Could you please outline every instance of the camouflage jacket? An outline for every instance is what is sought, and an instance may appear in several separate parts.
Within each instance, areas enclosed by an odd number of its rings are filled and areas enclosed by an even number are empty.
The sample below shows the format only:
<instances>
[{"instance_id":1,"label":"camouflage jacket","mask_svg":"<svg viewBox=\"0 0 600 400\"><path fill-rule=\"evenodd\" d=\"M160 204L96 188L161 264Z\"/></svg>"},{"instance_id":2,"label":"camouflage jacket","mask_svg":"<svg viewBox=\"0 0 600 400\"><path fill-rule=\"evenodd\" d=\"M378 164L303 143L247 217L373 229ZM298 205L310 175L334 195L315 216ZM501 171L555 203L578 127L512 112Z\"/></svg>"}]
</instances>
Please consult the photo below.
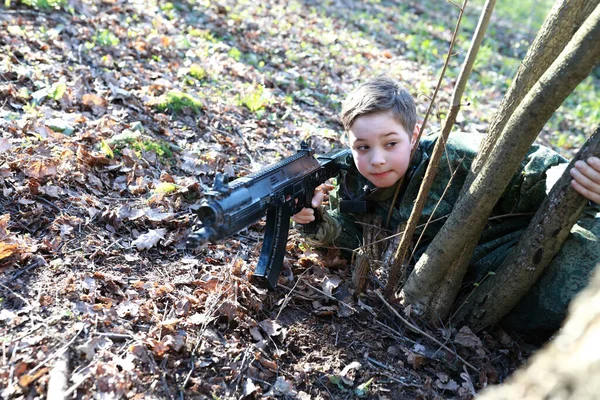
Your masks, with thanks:
<instances>
[{"instance_id":1,"label":"camouflage jacket","mask_svg":"<svg viewBox=\"0 0 600 400\"><path fill-rule=\"evenodd\" d=\"M477 281L498 267L516 244L539 206L546 196L546 171L553 166L568 162L565 158L543 146L533 144L494 208L470 262L469 279ZM367 199L368 212L381 217L382 221L387 220L396 186L377 190L353 167L338 176L335 189L330 193L329 205L324 208L324 219L315 235L304 235L310 244L316 246L333 246L351 251L363 244L362 230L356 214L345 212L345 208L353 205L352 201ZM450 136L419 222L415 237L423 235L414 254L417 259L440 229L456 202L480 144L480 136L462 134ZM561 263L571 265L560 265L560 278L550 285L551 295L542 292L556 316L549 325L555 325L564 315L566 305L572 296L586 284L591 270L600 260L600 220L597 216L600 209L599 205L589 205L573 230L564 247L576 249L577 255L557 256ZM401 185L400 193L393 207L388 228L391 234L396 232L409 218L438 135L432 135L421 139L417 152ZM560 285L571 287L566 293L556 293ZM423 226L430 221L423 234ZM586 268L579 267L585 262Z\"/></svg>"}]
</instances>

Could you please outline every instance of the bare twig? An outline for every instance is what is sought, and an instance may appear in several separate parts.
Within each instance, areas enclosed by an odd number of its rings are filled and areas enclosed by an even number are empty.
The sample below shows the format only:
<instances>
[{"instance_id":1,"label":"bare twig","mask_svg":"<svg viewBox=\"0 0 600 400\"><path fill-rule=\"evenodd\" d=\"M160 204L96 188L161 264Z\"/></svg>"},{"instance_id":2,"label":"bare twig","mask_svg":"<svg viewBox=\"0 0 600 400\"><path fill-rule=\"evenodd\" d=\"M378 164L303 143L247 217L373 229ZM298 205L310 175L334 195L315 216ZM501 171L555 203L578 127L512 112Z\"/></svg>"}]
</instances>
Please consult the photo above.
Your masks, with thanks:
<instances>
[{"instance_id":1,"label":"bare twig","mask_svg":"<svg viewBox=\"0 0 600 400\"><path fill-rule=\"evenodd\" d=\"M427 122L432 110L435 105L435 101L443 80L447 68L449 64L450 59L453 55L452 51L457 37L461 21L467 1L465 0L462 7L458 7L460 10L459 16L451 40L442 69L428 107L419 131L418 136L416 141L417 145L412 149L410 157L411 161L416 151L421 137L425 129ZM386 222L386 226L389 225L394 207L393 207L398 197L402 183L402 178L398 185L394 194ZM407 133L412 134L412 131Z\"/></svg>"},{"instance_id":2,"label":"bare twig","mask_svg":"<svg viewBox=\"0 0 600 400\"><path fill-rule=\"evenodd\" d=\"M280 308L280 309L275 318L277 321L281 313L289 301L289 299L291 296L293 292L300 282L304 274L305 274L312 269L312 265L304 271L299 275L297 280L293 287L289 290L284 299Z\"/></svg>"},{"instance_id":3,"label":"bare twig","mask_svg":"<svg viewBox=\"0 0 600 400\"><path fill-rule=\"evenodd\" d=\"M464 359L454 351L432 336L422 330L417 326L413 324L402 316L386 301L384 297L379 290L374 291L382 301L394 315L402 321L408 328L416 333L420 334L424 336L446 350L451 353L465 365L472 369L474 372L479 373L478 369Z\"/></svg>"},{"instance_id":4,"label":"bare twig","mask_svg":"<svg viewBox=\"0 0 600 400\"><path fill-rule=\"evenodd\" d=\"M306 283L307 286L323 295L328 298L337 302L343 305L348 308L354 312L358 312L355 308L344 302L338 299L333 296L328 294L321 290L313 286L308 283Z\"/></svg>"}]
</instances>

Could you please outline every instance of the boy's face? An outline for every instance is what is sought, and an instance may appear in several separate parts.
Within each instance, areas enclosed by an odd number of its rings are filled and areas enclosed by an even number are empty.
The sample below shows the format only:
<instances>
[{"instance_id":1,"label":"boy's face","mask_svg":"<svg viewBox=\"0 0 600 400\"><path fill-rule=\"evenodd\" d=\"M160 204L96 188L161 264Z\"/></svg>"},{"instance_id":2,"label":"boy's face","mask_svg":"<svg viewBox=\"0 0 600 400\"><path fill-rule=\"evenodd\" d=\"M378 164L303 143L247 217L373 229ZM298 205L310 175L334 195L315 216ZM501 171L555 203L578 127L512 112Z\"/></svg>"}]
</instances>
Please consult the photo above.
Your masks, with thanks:
<instances>
[{"instance_id":1,"label":"boy's face","mask_svg":"<svg viewBox=\"0 0 600 400\"><path fill-rule=\"evenodd\" d=\"M355 163L360 173L376 186L383 188L393 186L406 172L409 166L411 149L415 145L418 134L418 126L410 135L394 117L391 111L381 111L360 116L356 118L350 129L348 136L349 142Z\"/></svg>"}]
</instances>

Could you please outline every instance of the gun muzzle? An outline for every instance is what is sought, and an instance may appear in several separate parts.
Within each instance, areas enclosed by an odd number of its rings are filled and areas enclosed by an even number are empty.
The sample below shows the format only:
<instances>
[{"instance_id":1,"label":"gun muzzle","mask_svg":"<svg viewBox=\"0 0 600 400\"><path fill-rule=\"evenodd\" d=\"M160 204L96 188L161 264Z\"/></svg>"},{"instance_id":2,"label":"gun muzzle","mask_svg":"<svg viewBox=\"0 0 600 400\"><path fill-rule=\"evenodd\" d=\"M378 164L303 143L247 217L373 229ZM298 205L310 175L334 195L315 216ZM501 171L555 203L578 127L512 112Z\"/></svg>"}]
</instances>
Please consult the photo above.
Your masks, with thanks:
<instances>
[{"instance_id":1,"label":"gun muzzle","mask_svg":"<svg viewBox=\"0 0 600 400\"><path fill-rule=\"evenodd\" d=\"M199 248L214 238L216 232L212 228L208 227L204 227L189 235L186 242L186 247L189 249L195 249Z\"/></svg>"}]
</instances>

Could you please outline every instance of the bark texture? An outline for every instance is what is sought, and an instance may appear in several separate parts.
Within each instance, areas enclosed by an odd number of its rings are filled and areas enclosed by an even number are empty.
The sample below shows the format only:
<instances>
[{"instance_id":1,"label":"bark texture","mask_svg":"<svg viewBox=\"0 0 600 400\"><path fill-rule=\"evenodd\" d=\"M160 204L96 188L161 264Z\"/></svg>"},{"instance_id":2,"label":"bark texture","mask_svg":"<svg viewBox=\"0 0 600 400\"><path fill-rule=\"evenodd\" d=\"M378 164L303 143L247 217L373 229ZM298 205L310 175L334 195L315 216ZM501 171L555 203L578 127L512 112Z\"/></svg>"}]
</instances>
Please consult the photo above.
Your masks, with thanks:
<instances>
[{"instance_id":1,"label":"bark texture","mask_svg":"<svg viewBox=\"0 0 600 400\"><path fill-rule=\"evenodd\" d=\"M598 264L589 286L577 296L570 306L570 313L563 328L555 339L550 342L531 359L528 366L518 371L504 384L489 388L478 397L479 400L511 400L515 399L532 400L552 399L559 400L585 400L598 399L600 394L600 347L597 342L600 335L600 264Z\"/></svg>"},{"instance_id":2,"label":"bark texture","mask_svg":"<svg viewBox=\"0 0 600 400\"><path fill-rule=\"evenodd\" d=\"M587 201L569 185L572 179L569 173L575 162L600 153L600 127L588 140L557 182L535 215L519 243L499 268L494 276L490 277L481 284L457 315L460 327L464 322L474 330L478 331L498 321L508 313L530 289L556 254L578 219Z\"/></svg>"},{"instance_id":3,"label":"bark texture","mask_svg":"<svg viewBox=\"0 0 600 400\"><path fill-rule=\"evenodd\" d=\"M531 145L546 122L572 91L600 60L600 7L596 7L565 49L524 98L519 108L515 110L503 132L473 183L456 204L449 218L417 264L402 290L401 296L405 303L411 303L419 312L427 311L432 322L446 317L456 296L456 287L449 288L455 293L448 293L434 303L433 298L438 296L443 280L463 279L472 250L479 238L489 215ZM448 271L458 276L446 278Z\"/></svg>"}]
</instances>

